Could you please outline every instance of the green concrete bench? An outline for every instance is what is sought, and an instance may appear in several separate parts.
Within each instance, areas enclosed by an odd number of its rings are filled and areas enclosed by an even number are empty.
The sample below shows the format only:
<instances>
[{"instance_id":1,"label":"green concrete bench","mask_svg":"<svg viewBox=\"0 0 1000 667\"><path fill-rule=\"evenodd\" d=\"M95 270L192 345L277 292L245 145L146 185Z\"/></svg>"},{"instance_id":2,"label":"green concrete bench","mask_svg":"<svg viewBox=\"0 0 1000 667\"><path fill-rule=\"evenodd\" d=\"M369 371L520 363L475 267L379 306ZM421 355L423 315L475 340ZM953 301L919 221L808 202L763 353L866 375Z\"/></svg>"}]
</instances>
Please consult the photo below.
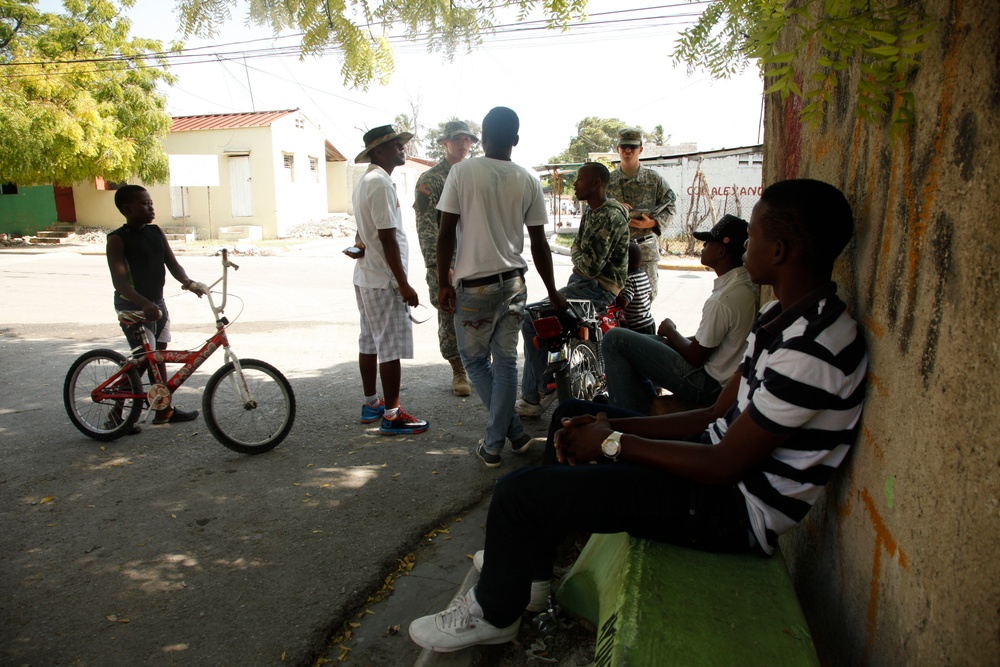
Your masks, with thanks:
<instances>
[{"instance_id":1,"label":"green concrete bench","mask_svg":"<svg viewBox=\"0 0 1000 667\"><path fill-rule=\"evenodd\" d=\"M595 667L682 665L686 667L774 665L816 666L820 664L780 551L768 559L755 554L739 555L705 553L618 534L593 534L570 572L563 578L556 596L563 608L593 624L597 630Z\"/></svg>"}]
</instances>

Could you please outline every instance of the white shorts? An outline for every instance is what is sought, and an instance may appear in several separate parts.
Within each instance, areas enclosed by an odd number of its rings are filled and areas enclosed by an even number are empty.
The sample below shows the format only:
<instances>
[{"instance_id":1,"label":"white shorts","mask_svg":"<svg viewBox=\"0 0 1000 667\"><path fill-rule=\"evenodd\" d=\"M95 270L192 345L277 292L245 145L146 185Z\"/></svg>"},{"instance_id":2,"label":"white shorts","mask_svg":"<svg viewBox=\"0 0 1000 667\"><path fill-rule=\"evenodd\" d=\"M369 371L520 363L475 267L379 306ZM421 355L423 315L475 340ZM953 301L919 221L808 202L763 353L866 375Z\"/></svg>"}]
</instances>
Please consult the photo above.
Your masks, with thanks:
<instances>
[{"instance_id":1,"label":"white shorts","mask_svg":"<svg viewBox=\"0 0 1000 667\"><path fill-rule=\"evenodd\" d=\"M361 354L377 355L380 364L395 360L413 358L413 345L412 324L406 307L397 288L374 288L355 286L356 297L360 316L361 332L359 338L359 350Z\"/></svg>"}]
</instances>

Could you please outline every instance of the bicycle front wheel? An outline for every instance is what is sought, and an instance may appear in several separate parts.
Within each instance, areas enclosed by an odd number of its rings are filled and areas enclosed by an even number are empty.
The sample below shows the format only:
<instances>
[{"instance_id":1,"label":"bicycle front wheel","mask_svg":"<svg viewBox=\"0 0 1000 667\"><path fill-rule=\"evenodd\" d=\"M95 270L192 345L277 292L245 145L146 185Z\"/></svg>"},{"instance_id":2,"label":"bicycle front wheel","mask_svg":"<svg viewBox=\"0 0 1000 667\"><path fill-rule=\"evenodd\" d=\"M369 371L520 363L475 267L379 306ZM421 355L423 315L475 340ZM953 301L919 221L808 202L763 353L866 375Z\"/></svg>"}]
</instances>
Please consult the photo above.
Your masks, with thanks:
<instances>
[{"instance_id":1,"label":"bicycle front wheel","mask_svg":"<svg viewBox=\"0 0 1000 667\"><path fill-rule=\"evenodd\" d=\"M143 405L143 389L140 377L134 368L122 373L104 389L105 398L94 398L93 391L121 371L127 359L124 355L109 349L97 349L85 353L72 364L65 379L63 391L65 409L73 424L87 436L100 441L110 441L129 433L139 418Z\"/></svg>"},{"instance_id":2,"label":"bicycle front wheel","mask_svg":"<svg viewBox=\"0 0 1000 667\"><path fill-rule=\"evenodd\" d=\"M289 433L294 421L296 408L295 397L289 382L279 371L269 364L258 360L247 359L239 361L243 376L230 361L213 374L205 388L203 399L203 412L206 423L213 436L225 446L240 453L257 454L269 451L278 445Z\"/></svg>"}]
</instances>

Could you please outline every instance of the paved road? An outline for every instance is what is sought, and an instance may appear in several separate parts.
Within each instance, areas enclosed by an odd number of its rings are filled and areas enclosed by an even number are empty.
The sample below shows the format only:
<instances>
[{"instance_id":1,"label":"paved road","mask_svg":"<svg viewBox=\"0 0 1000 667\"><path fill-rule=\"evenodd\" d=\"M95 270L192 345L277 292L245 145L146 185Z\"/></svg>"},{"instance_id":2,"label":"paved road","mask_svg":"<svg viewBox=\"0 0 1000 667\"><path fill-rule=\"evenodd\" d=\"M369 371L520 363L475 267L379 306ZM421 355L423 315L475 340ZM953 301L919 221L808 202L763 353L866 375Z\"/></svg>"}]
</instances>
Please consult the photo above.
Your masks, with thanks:
<instances>
[{"instance_id":1,"label":"paved road","mask_svg":"<svg viewBox=\"0 0 1000 667\"><path fill-rule=\"evenodd\" d=\"M507 453L500 471L485 470L472 453L486 414L476 398L458 399L450 394L450 369L438 356L434 320L416 328L416 359L403 363L403 406L433 423L427 434L388 440L357 421L360 388L356 365L357 318L351 282L352 263L338 253L345 240L318 242L277 256L235 258L242 268L231 277L231 292L243 298L228 307L233 347L241 357L268 360L289 376L298 398L298 417L290 437L273 452L257 457L241 456L218 445L201 422L144 429L142 434L102 445L77 433L65 415L60 394L65 373L74 358L92 347L122 348L121 334L111 317L109 279L103 255L64 250L38 254L0 253L0 393L0 522L6 534L0 564L0 665L236 665L307 664L322 651L332 632L380 586L383 578L429 529L453 519L486 495L499 474L540 459L539 448L522 458ZM702 272L663 272L655 314L675 318L683 331L693 333L713 276ZM204 303L173 286L167 292L178 347L196 347L212 331ZM199 390L222 359L211 358L177 395L181 406L200 407ZM218 257L181 256L189 275L205 282L218 271ZM564 283L569 273L568 258L556 257L558 280ZM528 291L540 297L541 282L531 273ZM430 598L413 616L437 610ZM546 424L537 420L528 427L542 435ZM420 266L413 232L412 267Z\"/></svg>"}]
</instances>

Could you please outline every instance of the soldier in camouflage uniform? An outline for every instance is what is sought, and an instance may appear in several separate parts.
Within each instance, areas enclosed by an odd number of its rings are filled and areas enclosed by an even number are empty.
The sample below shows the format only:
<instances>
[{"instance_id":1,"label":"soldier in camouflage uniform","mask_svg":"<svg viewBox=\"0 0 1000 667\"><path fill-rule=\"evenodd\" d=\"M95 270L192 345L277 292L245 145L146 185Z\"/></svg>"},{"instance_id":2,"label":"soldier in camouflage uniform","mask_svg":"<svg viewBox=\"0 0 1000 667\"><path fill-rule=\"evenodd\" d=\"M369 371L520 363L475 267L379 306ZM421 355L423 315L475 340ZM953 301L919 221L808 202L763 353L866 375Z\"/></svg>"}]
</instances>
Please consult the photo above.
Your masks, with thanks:
<instances>
[{"instance_id":1,"label":"soldier in camouflage uniform","mask_svg":"<svg viewBox=\"0 0 1000 667\"><path fill-rule=\"evenodd\" d=\"M589 299L599 310L612 303L627 281L629 232L627 211L623 205L607 196L606 192L610 176L608 169L600 163L590 162L580 167L574 187L577 200L588 202L588 208L580 222L578 233L571 247L573 270L567 286L559 290L567 299ZM552 402L556 392L546 392L542 386L546 353L533 345L534 330L532 322L526 318L522 325L525 353L525 363L522 378L521 398L514 405L520 417L539 417Z\"/></svg>"},{"instance_id":2,"label":"soldier in camouflage uniform","mask_svg":"<svg viewBox=\"0 0 1000 667\"><path fill-rule=\"evenodd\" d=\"M635 128L624 128L619 131L618 153L621 159L619 166L612 173L607 195L616 199L630 211L629 223L630 239L639 243L643 257L642 267L647 274L652 288L652 299L656 298L658 287L659 237L667 231L667 226L674 213L676 196L663 176L649 167L640 166L639 157L643 151L641 131Z\"/></svg>"},{"instance_id":3,"label":"soldier in camouflage uniform","mask_svg":"<svg viewBox=\"0 0 1000 667\"><path fill-rule=\"evenodd\" d=\"M438 327L439 347L442 355L453 367L452 391L457 396L467 396L472 393L457 346L453 315L440 309L437 264L437 246L440 214L436 207L451 166L465 159L473 145L479 141L464 121L449 121L439 141L445 148L445 157L436 165L421 175L416 184L414 205L419 243L426 267L426 276L431 302L438 310Z\"/></svg>"}]
</instances>

